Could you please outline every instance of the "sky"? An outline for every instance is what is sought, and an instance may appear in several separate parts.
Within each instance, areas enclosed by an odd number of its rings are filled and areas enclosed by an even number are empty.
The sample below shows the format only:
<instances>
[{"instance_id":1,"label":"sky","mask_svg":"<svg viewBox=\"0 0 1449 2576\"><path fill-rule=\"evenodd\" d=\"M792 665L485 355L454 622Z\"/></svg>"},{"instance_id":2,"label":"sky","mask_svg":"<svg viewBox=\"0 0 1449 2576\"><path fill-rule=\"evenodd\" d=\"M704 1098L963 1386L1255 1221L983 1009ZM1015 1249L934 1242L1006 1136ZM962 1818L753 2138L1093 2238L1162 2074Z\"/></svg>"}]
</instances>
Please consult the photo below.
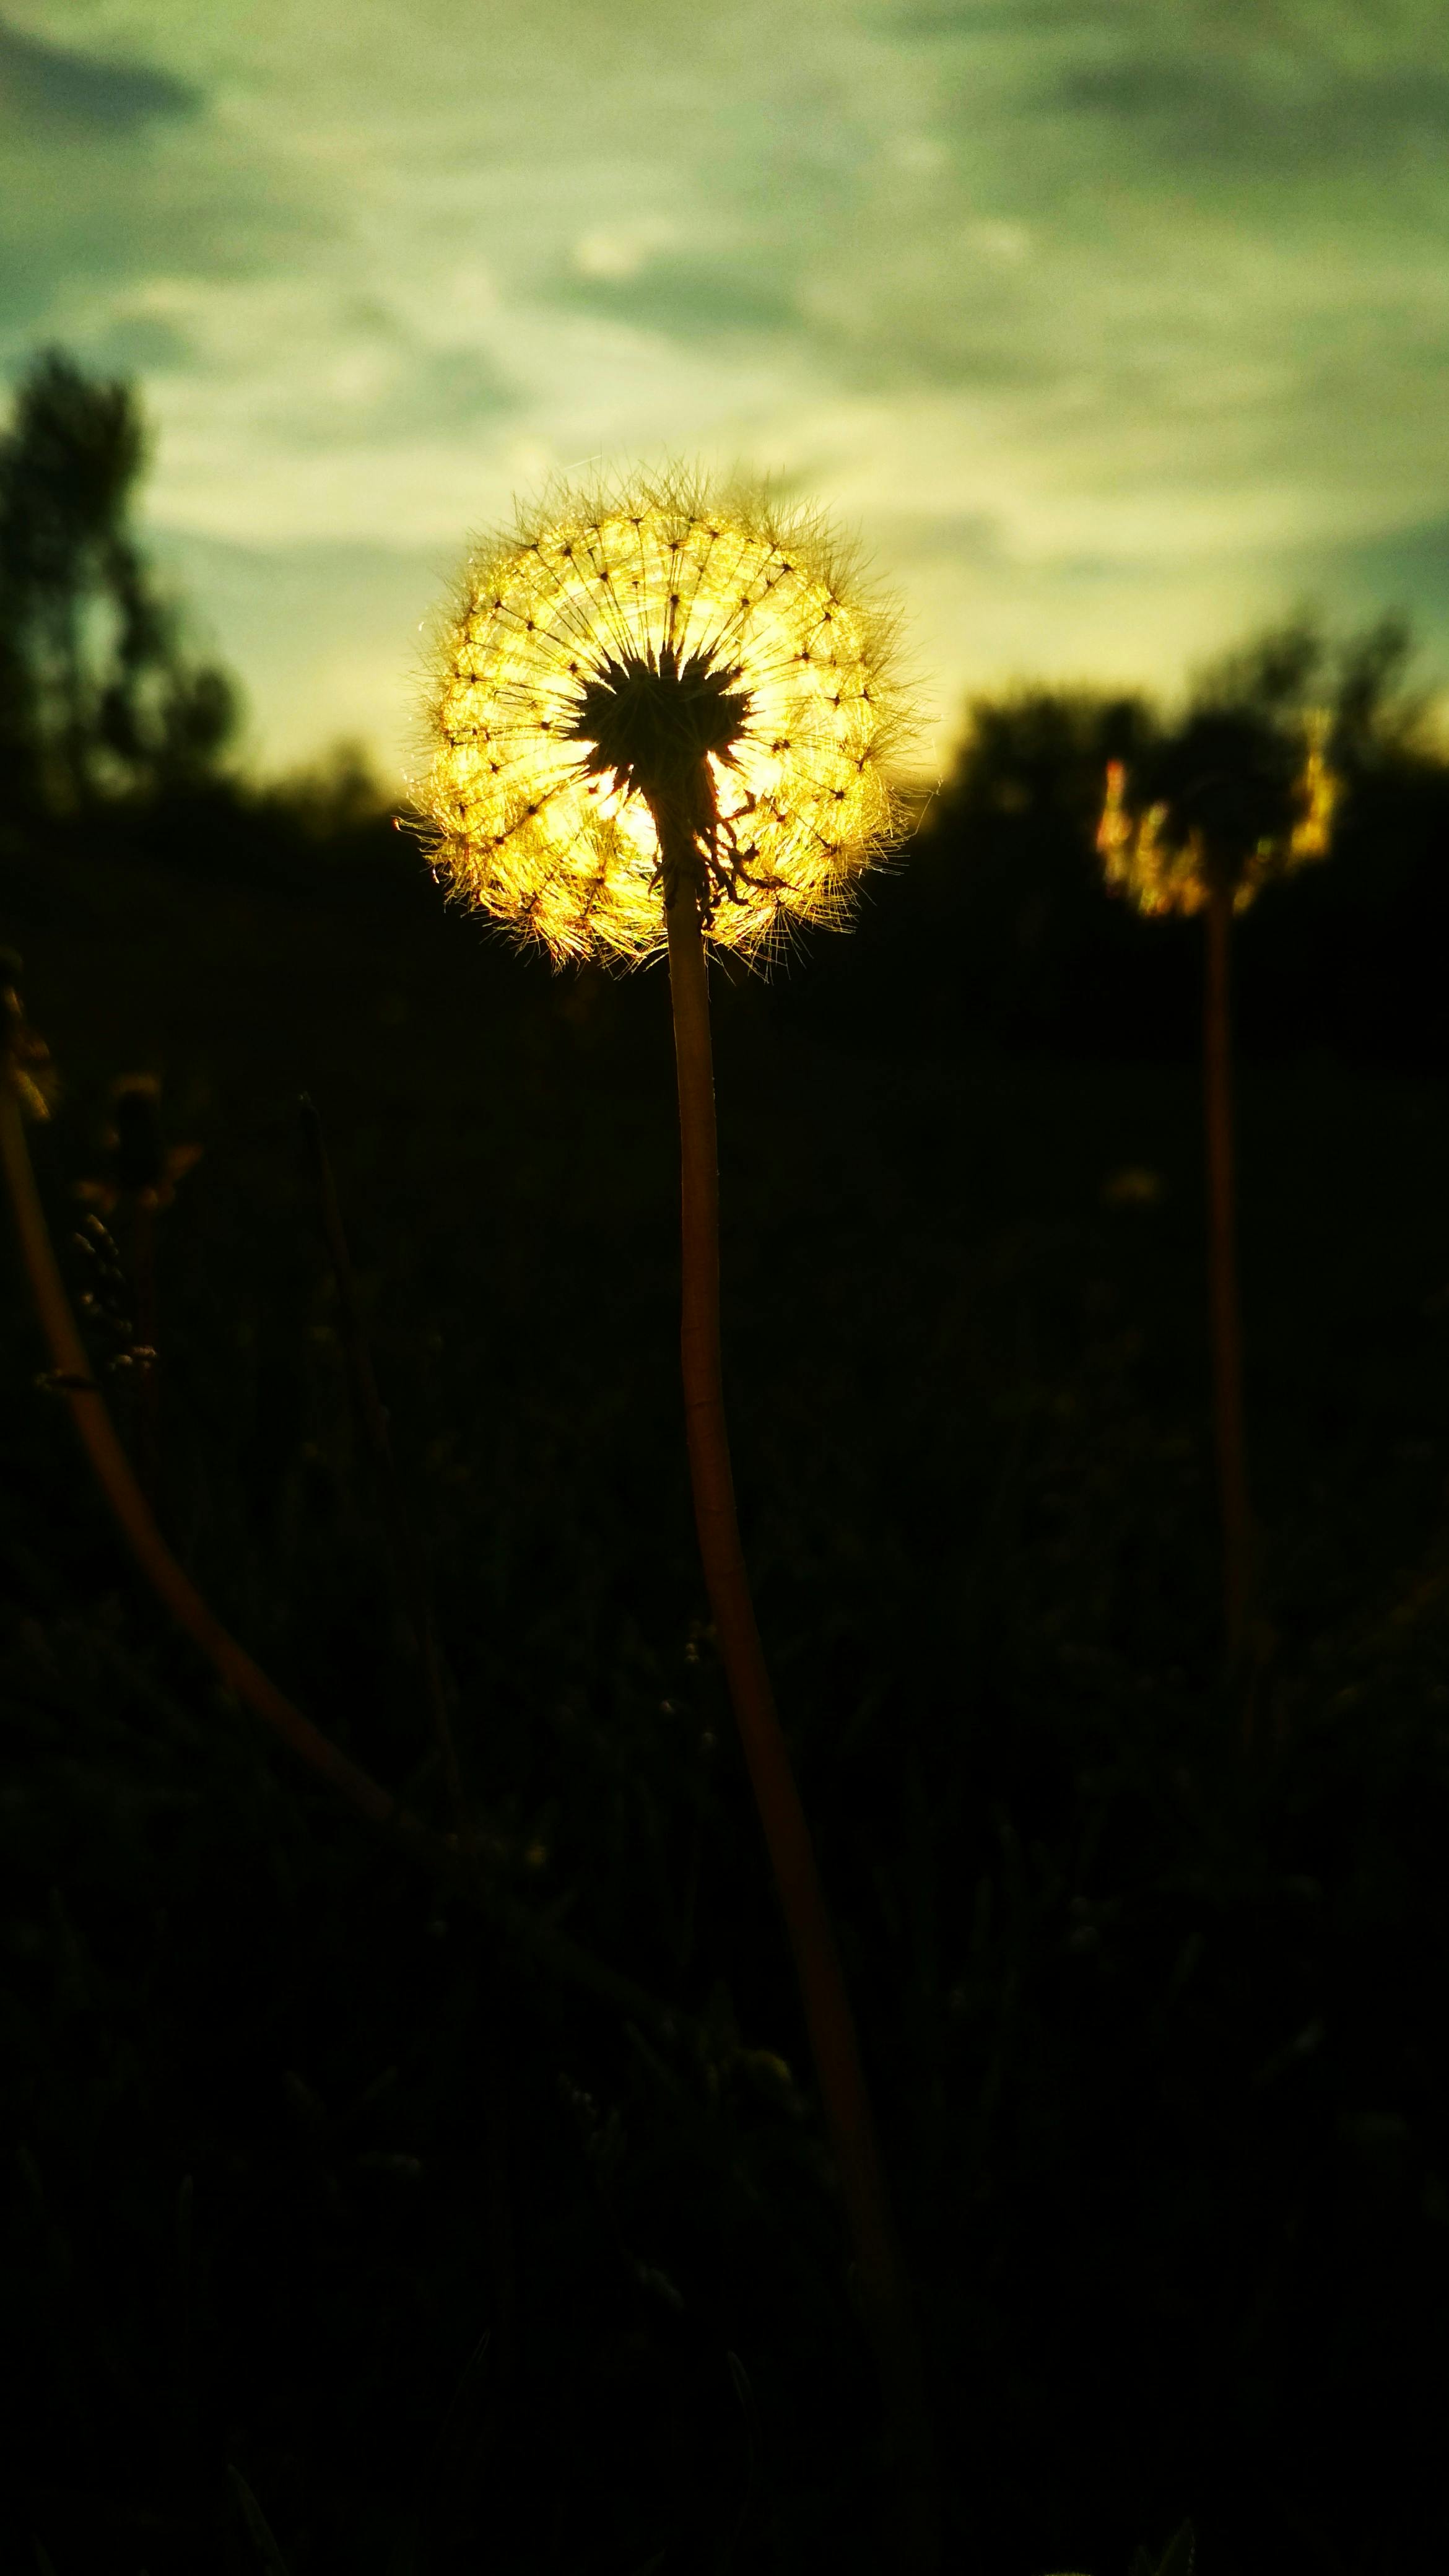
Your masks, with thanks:
<instances>
[{"instance_id":1,"label":"sky","mask_svg":"<svg viewBox=\"0 0 1449 2576\"><path fill-rule=\"evenodd\" d=\"M0 377L12 382L41 345L139 381L155 437L143 518L156 561L247 691L251 756L274 771L356 738L390 779L416 769L425 625L465 551L556 469L672 457L766 472L859 531L878 578L899 598L923 715L917 765L939 774L970 695L1036 677L1174 688L1194 663L1303 602L1344 624L1405 607L1422 631L1426 679L1449 676L1449 23L1439 0L685 0L0 0Z\"/></svg>"}]
</instances>

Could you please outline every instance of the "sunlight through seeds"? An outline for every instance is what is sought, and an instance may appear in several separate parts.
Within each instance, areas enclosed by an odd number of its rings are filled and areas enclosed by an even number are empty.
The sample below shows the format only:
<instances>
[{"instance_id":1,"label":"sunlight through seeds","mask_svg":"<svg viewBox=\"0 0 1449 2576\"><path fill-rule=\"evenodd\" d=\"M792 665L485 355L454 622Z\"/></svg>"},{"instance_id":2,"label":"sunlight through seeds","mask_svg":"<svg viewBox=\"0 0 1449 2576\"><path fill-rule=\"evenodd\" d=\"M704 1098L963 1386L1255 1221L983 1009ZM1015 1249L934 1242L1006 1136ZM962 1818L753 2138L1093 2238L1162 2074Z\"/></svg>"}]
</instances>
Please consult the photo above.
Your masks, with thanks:
<instances>
[{"instance_id":1,"label":"sunlight through seeds","mask_svg":"<svg viewBox=\"0 0 1449 2576\"><path fill-rule=\"evenodd\" d=\"M638 961L665 947L659 840L628 740L633 709L678 728L679 764L707 776L711 808L695 824L711 885L704 930L712 943L752 952L778 945L793 924L841 921L860 873L889 839L898 817L887 765L901 738L901 697L891 673L892 622L861 589L851 558L818 515L778 505L756 486L721 487L673 472L587 488L556 484L508 536L484 547L467 566L442 635L429 714L435 754L424 800L435 865L459 897L548 949L554 960Z\"/></svg>"}]
</instances>

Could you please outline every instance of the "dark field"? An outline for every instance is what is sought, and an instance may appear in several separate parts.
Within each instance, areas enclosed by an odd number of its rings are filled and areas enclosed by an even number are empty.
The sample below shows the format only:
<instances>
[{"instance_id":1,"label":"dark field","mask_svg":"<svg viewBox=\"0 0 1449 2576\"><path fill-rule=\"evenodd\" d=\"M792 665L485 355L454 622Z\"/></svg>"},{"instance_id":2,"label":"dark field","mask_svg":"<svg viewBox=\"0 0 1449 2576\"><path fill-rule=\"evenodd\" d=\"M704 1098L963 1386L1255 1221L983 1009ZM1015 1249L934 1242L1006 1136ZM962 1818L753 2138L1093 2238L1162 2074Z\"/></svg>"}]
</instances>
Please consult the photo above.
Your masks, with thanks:
<instances>
[{"instance_id":1,"label":"dark field","mask_svg":"<svg viewBox=\"0 0 1449 2576\"><path fill-rule=\"evenodd\" d=\"M76 853L9 863L2 922L65 1089L34 1150L62 1246L119 1072L161 1072L171 1132L206 1149L158 1227L162 1520L232 1630L352 1754L446 1827L446 1800L347 1386L296 1099L309 1091L325 1121L398 1453L426 1546L465 1771L496 1884L693 2023L670 2036L438 1892L230 1705L133 1575L55 1395L7 1235L0 1395L6 2142L4 2567L82 2576L267 2568L225 2472L239 2469L294 2576L699 2576L877 2569L876 2406L831 2200L784 1940L704 1618L676 1397L675 1132L665 978L555 980L450 914L400 841L364 865L222 872ZM1445 1849L1449 1847L1449 1080L1360 1049L1251 1055L1240 1084L1247 1390L1266 1610L1250 1707L1221 1685L1190 976L1175 1054L975 1044L938 958L919 1027L883 936L718 995L728 1373L745 1535L765 1637L855 1990L938 2397L951 2572L1115 2576L1192 2516L1203 2576L1399 2576L1449 2555L1443 2447L1449 2224ZM1103 1194L1127 1167L1161 1176L1149 1204Z\"/></svg>"}]
</instances>

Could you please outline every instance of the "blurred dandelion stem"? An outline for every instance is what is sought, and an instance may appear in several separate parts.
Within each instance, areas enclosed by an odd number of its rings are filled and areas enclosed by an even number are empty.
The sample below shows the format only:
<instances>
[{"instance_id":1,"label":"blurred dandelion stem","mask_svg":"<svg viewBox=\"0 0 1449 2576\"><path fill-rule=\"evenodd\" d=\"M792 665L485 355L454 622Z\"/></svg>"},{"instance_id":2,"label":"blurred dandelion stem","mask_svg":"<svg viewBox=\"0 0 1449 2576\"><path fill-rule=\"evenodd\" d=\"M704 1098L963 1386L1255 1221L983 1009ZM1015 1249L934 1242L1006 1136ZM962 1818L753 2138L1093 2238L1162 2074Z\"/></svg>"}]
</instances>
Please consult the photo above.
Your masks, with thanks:
<instances>
[{"instance_id":1,"label":"blurred dandelion stem","mask_svg":"<svg viewBox=\"0 0 1449 2576\"><path fill-rule=\"evenodd\" d=\"M901 2497L899 2567L919 2576L939 2564L924 2384L913 2318L895 2237L855 2027L806 1819L777 1712L758 1630L739 1536L721 1372L717 1138L707 971L701 908L706 899L697 865L671 850L666 813L659 813L680 1118L682 1269L681 1361L688 1452L699 1546L720 1654L786 1923L855 2258L857 2278L882 2386Z\"/></svg>"},{"instance_id":2,"label":"blurred dandelion stem","mask_svg":"<svg viewBox=\"0 0 1449 2576\"><path fill-rule=\"evenodd\" d=\"M1238 1668L1246 1639L1252 1588L1252 1533L1246 1465L1240 1312L1237 1270L1231 1038L1230 959L1234 897L1231 883L1212 879L1205 904L1204 1081L1209 1289L1216 1447L1223 1548L1224 1621L1229 1668Z\"/></svg>"}]
</instances>

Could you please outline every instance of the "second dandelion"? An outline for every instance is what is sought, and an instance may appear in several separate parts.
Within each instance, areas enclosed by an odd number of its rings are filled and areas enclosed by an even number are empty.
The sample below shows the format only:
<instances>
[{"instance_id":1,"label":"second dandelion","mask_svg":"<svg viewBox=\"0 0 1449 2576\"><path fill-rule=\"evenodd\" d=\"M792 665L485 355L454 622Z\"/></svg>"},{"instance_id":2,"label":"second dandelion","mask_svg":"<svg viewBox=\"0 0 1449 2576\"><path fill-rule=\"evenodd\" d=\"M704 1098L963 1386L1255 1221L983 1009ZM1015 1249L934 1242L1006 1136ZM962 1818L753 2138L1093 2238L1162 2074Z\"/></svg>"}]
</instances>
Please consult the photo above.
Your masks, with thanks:
<instances>
[{"instance_id":1,"label":"second dandelion","mask_svg":"<svg viewBox=\"0 0 1449 2576\"><path fill-rule=\"evenodd\" d=\"M1328 717L1286 714L1231 665L1238 692L1209 688L1179 726L1149 747L1134 779L1121 762L1111 762L1097 842L1108 884L1148 915L1203 914L1205 926L1203 1032L1209 1307L1223 1566L1224 1630L1229 1668L1240 1670L1246 1650L1255 1587L1245 1432L1236 1234L1229 979L1231 923L1265 885L1328 853L1338 786L1327 756Z\"/></svg>"}]
</instances>

